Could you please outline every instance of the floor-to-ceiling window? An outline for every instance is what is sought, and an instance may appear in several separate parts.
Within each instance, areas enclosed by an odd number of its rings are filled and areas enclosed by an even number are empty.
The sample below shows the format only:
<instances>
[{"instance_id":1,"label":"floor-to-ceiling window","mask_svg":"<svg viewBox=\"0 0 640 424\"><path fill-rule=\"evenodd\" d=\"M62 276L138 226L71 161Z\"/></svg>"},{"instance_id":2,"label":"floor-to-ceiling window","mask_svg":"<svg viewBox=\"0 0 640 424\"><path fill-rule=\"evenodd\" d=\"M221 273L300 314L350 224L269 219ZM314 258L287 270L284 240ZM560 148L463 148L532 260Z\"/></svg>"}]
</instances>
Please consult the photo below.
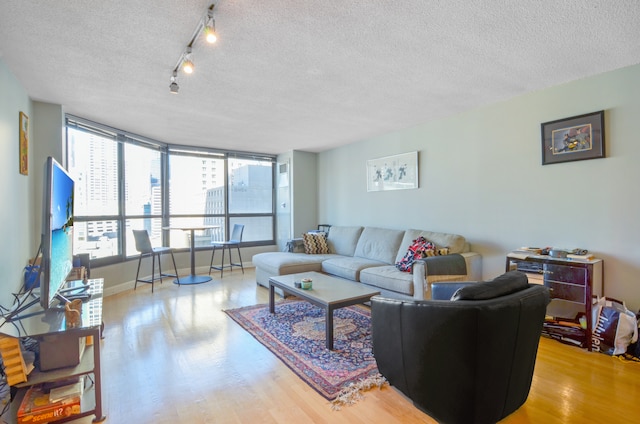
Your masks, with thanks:
<instances>
[{"instance_id":1,"label":"floor-to-ceiling window","mask_svg":"<svg viewBox=\"0 0 640 424\"><path fill-rule=\"evenodd\" d=\"M88 253L96 265L118 262L137 254L132 229L147 229L154 246L169 245L175 248L188 248L190 233L168 228L188 226L205 226L210 228L196 233L194 241L196 248L210 248L212 241L226 240L234 223L245 224L243 245L274 244L274 156L170 145L69 115L66 121L67 138L68 170L76 182L75 203L75 228L74 253Z\"/></svg>"}]
</instances>

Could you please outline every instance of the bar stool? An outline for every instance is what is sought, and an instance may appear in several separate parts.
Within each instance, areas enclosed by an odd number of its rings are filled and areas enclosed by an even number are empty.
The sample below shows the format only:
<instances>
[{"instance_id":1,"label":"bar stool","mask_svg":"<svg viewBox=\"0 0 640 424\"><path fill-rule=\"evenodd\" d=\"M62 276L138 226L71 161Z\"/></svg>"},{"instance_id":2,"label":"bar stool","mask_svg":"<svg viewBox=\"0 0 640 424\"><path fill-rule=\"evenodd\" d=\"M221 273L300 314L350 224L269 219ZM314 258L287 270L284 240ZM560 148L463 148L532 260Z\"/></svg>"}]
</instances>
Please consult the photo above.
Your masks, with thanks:
<instances>
[{"instance_id":1,"label":"bar stool","mask_svg":"<svg viewBox=\"0 0 640 424\"><path fill-rule=\"evenodd\" d=\"M226 241L212 241L213 249L210 266L209 275L211 275L211 269L220 270L222 279L223 273L224 268L228 268L233 269L233 266L240 266L244 275L244 270L240 251L239 247L242 240L244 225L242 224L234 224L230 239ZM213 264L216 248L222 248L222 258L220 266L214 266ZM239 258L239 263L233 263L232 259L231 250L232 247L236 247ZM224 258L225 246L229 253L229 264L224 266Z\"/></svg>"},{"instance_id":2,"label":"bar stool","mask_svg":"<svg viewBox=\"0 0 640 424\"><path fill-rule=\"evenodd\" d=\"M132 230L135 238L136 249L140 254L137 270L136 278L134 286L134 291L137 287L137 282L148 283L152 284L152 294L154 290L154 281L159 279L162 284L162 277L168 277L179 278L172 247L152 247L147 230ZM139 275L142 258L150 255L152 259L151 279L140 279ZM175 275L171 274L163 273L161 269L161 254L170 252L174 267ZM155 275L155 263L156 255L158 258L158 276Z\"/></svg>"}]
</instances>

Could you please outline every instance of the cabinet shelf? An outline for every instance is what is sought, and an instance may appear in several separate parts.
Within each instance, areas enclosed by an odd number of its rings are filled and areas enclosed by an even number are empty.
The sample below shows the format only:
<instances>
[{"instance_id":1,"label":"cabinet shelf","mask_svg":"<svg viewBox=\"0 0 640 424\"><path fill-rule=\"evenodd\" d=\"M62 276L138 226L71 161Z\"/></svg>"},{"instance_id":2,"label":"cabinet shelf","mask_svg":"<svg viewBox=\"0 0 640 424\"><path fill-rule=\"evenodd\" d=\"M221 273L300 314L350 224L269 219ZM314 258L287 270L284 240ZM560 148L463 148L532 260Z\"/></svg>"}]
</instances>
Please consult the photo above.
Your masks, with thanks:
<instances>
[{"instance_id":1,"label":"cabinet shelf","mask_svg":"<svg viewBox=\"0 0 640 424\"><path fill-rule=\"evenodd\" d=\"M39 384L53 382L60 380L74 377L89 374L94 372L94 366L93 353L94 345L86 346L80 362L79 364L73 367L69 367L43 372L35 369L30 373L26 382L16 384L15 387L20 388L24 388Z\"/></svg>"},{"instance_id":2,"label":"cabinet shelf","mask_svg":"<svg viewBox=\"0 0 640 424\"><path fill-rule=\"evenodd\" d=\"M61 424L67 422L76 420L88 416L95 415L96 405L95 385L91 383L91 386L85 389L81 399L81 412L77 414L58 420L51 422L56 424L60 423ZM24 388L17 392L15 397L11 405L11 417L16 417L17 415L18 409L28 389ZM92 421L97 422L104 420L105 416L100 419L97 418Z\"/></svg>"},{"instance_id":3,"label":"cabinet shelf","mask_svg":"<svg viewBox=\"0 0 640 424\"><path fill-rule=\"evenodd\" d=\"M553 258L543 255L533 255L525 257L512 253L507 255L506 262L506 270L516 270L526 273L530 282L544 285L550 289L551 302L547 307L547 315L553 318L559 318L576 322L578 317L582 315L586 318L586 329L581 330L584 334L585 344L588 350L592 350L592 297L603 295L603 261L599 259L585 261L560 258Z\"/></svg>"}]
</instances>

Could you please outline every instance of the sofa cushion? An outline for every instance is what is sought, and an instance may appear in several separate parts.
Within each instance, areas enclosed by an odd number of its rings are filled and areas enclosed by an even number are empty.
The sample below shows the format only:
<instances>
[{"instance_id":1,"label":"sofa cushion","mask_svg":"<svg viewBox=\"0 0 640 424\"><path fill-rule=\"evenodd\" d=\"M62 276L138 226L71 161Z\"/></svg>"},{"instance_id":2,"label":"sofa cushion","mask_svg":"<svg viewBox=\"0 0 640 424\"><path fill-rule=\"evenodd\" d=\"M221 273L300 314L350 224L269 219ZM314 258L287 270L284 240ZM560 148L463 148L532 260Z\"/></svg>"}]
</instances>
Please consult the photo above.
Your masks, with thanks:
<instances>
[{"instance_id":1,"label":"sofa cushion","mask_svg":"<svg viewBox=\"0 0 640 424\"><path fill-rule=\"evenodd\" d=\"M525 273L517 271L511 271L501 275L493 280L489 281L472 284L457 290L450 299L452 300L484 300L506 295L528 288L528 279Z\"/></svg>"},{"instance_id":2,"label":"sofa cushion","mask_svg":"<svg viewBox=\"0 0 640 424\"><path fill-rule=\"evenodd\" d=\"M274 252L267 252L254 255L251 262L257 267L270 276L284 275L303 272L314 271L320 272L322 269L322 261L337 256L332 254L326 254L308 255L304 253Z\"/></svg>"},{"instance_id":3,"label":"sofa cushion","mask_svg":"<svg viewBox=\"0 0 640 424\"><path fill-rule=\"evenodd\" d=\"M336 256L322 262L322 271L329 274L355 281L359 281L361 270L371 267L376 267L386 265L382 262L358 257Z\"/></svg>"},{"instance_id":4,"label":"sofa cushion","mask_svg":"<svg viewBox=\"0 0 640 424\"><path fill-rule=\"evenodd\" d=\"M302 236L306 255L307 254L325 254L329 253L329 248L327 242L325 233L303 233Z\"/></svg>"},{"instance_id":5,"label":"sofa cushion","mask_svg":"<svg viewBox=\"0 0 640 424\"><path fill-rule=\"evenodd\" d=\"M404 230L396 230L371 227L365 227L359 239L353 256L379 261L388 264L394 264L396 255L404 234Z\"/></svg>"},{"instance_id":6,"label":"sofa cushion","mask_svg":"<svg viewBox=\"0 0 640 424\"><path fill-rule=\"evenodd\" d=\"M363 227L357 226L332 226L330 228L327 240L329 247L331 253L347 256L353 256L359 238L362 232Z\"/></svg>"},{"instance_id":7,"label":"sofa cushion","mask_svg":"<svg viewBox=\"0 0 640 424\"><path fill-rule=\"evenodd\" d=\"M390 265L386 266L382 266L367 268L360 271L360 282L369 285L394 292L404 294L410 296L414 296L413 289L413 275L410 273L402 272L396 269L394 265Z\"/></svg>"}]
</instances>

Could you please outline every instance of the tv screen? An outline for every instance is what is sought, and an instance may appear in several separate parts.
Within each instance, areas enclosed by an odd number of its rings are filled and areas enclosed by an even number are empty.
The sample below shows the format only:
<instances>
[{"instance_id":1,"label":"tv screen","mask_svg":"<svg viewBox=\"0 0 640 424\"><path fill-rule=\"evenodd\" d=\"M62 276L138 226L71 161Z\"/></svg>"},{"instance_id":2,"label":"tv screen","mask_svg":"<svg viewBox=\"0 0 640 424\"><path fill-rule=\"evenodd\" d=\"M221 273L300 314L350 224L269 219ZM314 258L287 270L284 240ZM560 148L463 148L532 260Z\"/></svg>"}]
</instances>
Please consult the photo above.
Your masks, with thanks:
<instances>
[{"instance_id":1,"label":"tv screen","mask_svg":"<svg viewBox=\"0 0 640 424\"><path fill-rule=\"evenodd\" d=\"M44 310L49 309L60 288L65 284L68 275L72 268L73 258L73 217L74 181L62 166L53 157L48 157L46 164L44 183L43 219L42 236L42 278L40 286L40 303Z\"/></svg>"}]
</instances>

